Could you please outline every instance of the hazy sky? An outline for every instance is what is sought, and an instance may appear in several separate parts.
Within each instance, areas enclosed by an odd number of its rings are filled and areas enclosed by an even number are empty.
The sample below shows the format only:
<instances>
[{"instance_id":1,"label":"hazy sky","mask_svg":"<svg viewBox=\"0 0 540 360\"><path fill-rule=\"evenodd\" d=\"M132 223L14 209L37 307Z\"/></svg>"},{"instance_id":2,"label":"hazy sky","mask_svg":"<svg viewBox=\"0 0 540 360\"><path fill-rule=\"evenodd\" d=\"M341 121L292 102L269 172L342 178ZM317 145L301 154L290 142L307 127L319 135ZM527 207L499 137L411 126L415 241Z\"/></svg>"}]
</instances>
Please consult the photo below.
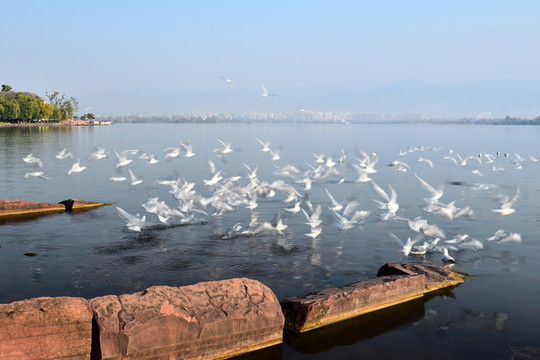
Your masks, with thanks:
<instances>
[{"instance_id":1,"label":"hazy sky","mask_svg":"<svg viewBox=\"0 0 540 360\"><path fill-rule=\"evenodd\" d=\"M0 0L3 30L0 60L0 84L10 84L15 90L32 91L43 96L46 91L59 91L80 100L82 107L91 106L106 112L129 111L128 94L156 91L160 93L188 92L204 98L205 94L243 91L243 99L237 102L238 110L257 110L260 103L269 100L277 103L288 93L320 94L326 92L371 92L397 81L412 79L432 84L457 86L468 82L505 79L540 81L539 61L540 57L540 1L383 1L283 1L279 0L265 1L135 1L96 0L90 1L14 1ZM195 108L183 103L164 111L218 110L211 100L203 110L204 100L200 100ZM261 98L261 83L280 96L269 99ZM232 79L240 85L241 90L226 83L220 76ZM139 98L133 106L138 112L145 109ZM114 96L122 97L121 106L114 107Z\"/></svg>"}]
</instances>

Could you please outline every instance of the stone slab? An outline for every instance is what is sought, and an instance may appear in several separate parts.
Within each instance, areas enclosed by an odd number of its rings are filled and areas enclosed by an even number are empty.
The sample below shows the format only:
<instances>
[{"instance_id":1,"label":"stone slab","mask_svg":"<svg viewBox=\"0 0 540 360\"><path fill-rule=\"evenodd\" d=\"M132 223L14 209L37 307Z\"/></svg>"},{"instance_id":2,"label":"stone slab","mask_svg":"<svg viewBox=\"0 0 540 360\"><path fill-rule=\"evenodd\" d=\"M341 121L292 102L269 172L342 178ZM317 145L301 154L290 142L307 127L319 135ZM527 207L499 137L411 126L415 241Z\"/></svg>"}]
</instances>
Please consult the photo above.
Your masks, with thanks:
<instances>
[{"instance_id":1,"label":"stone slab","mask_svg":"<svg viewBox=\"0 0 540 360\"><path fill-rule=\"evenodd\" d=\"M445 267L432 264L398 264L390 263L382 266L379 270L377 276L400 275L424 275L426 279L425 286L425 291L426 293L442 289L456 286L464 282L464 276Z\"/></svg>"},{"instance_id":2,"label":"stone slab","mask_svg":"<svg viewBox=\"0 0 540 360\"><path fill-rule=\"evenodd\" d=\"M305 332L371 312L422 297L425 291L425 275L401 275L383 276L358 282L353 284L339 287L333 287L299 297L294 297L281 302L282 307L285 318L285 329L296 332Z\"/></svg>"},{"instance_id":3,"label":"stone slab","mask_svg":"<svg viewBox=\"0 0 540 360\"><path fill-rule=\"evenodd\" d=\"M8 304L0 304L0 360L14 359L23 360L46 359L90 359L91 348L92 312L88 301L82 298L60 297L55 298L43 297L19 301Z\"/></svg>"},{"instance_id":4,"label":"stone slab","mask_svg":"<svg viewBox=\"0 0 540 360\"><path fill-rule=\"evenodd\" d=\"M32 215L38 215L54 213L65 212L67 207L61 203L50 203L30 201L19 199L0 199L0 218L5 217ZM97 208L106 204L75 199L68 199L67 201L73 200L72 207L73 211Z\"/></svg>"},{"instance_id":5,"label":"stone slab","mask_svg":"<svg viewBox=\"0 0 540 360\"><path fill-rule=\"evenodd\" d=\"M116 296L110 295L90 300L99 335L99 355L104 359L211 359L226 358L282 343L284 318L279 302L273 292L259 281L243 278L219 281L205 282L182 287L155 286L134 294Z\"/></svg>"}]
</instances>

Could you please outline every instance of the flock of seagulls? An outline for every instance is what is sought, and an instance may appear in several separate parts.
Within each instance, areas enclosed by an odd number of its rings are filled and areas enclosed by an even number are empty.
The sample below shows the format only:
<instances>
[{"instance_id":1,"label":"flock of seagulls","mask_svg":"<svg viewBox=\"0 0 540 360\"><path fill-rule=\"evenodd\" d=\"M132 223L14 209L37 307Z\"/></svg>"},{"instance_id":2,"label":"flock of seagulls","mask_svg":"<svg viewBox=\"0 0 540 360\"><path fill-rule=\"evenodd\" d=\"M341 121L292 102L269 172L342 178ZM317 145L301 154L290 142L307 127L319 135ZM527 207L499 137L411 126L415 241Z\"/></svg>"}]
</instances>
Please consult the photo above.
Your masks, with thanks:
<instances>
[{"instance_id":1,"label":"flock of seagulls","mask_svg":"<svg viewBox=\"0 0 540 360\"><path fill-rule=\"evenodd\" d=\"M530 156L527 160L517 154L482 154L462 157L450 148L447 155L434 157L416 156L416 152L443 151L439 148L419 147L400 151L397 159L388 164L381 164L378 154L359 151L354 155L345 150L333 155L311 152L312 159L302 167L297 164L278 165L282 148L273 149L270 139L254 139L260 146L260 152L268 155L268 160L274 169L272 179L265 179L258 174L259 166L243 163L244 173L229 176L224 169L217 166L212 156L227 164L227 157L237 151L230 140L215 139L218 145L206 158L208 176L199 184L178 176L175 180L156 180L151 186L168 190L170 198L166 201L154 196L142 204L144 215L132 214L117 205L116 210L128 230L135 232L187 225L203 225L229 213L247 213L248 220L242 220L238 214L234 225L217 235L225 240L238 237L277 236L305 237L313 241L319 239L327 226L332 225L340 231L362 230L368 218L374 213L373 222L402 224L402 231L411 234L404 241L391 231L387 232L390 240L397 244L396 249L406 261L411 256L424 256L431 253L439 253L441 261L448 266L456 262L450 252L456 253L465 249L476 251L484 249L484 242L465 234L450 235L435 223L439 219L454 221L460 218L475 219L474 204L458 207L455 200L444 201L449 182L433 186L413 171L414 166L407 164L407 158L415 158L418 167L436 168L445 160L457 167L471 167L471 173L483 178L481 171L504 172L499 159L512 159L511 163L519 170L527 163L537 163L538 159ZM396 170L396 174L411 172L419 185L418 192L427 192L421 207L423 215L410 219L405 215L410 211L400 206L397 193L390 182L381 188L375 180L380 167L387 165ZM109 179L114 183L125 182L135 189L144 181L130 169L136 157L150 166L161 161L158 156L135 149L112 151L114 157L113 176ZM490 210L499 216L513 215L519 205L520 188L516 187L513 195L500 193L493 197L493 202L500 205ZM183 141L176 147L168 147L163 150L163 161L170 161L200 157L190 141ZM371 188L370 195L361 202L353 195L346 200L334 197L332 187L342 187L344 183ZM59 161L74 160L67 172L68 176L75 176L88 168L67 149L63 149L54 156ZM523 241L521 234L500 229L485 239L491 243L519 243ZM31 153L21 159L36 170L27 172L25 178L37 177L49 180L44 174L42 161ZM101 147L96 147L87 160L101 160L111 158L110 153ZM262 204L272 204L274 216L266 220L257 210ZM303 234L294 233L289 223L303 217ZM497 185L480 183L471 188L476 191L494 189ZM374 204L375 208L367 209L366 204ZM121 174L127 168L128 177ZM264 94L271 96L263 86ZM325 197L320 197L323 188Z\"/></svg>"}]
</instances>

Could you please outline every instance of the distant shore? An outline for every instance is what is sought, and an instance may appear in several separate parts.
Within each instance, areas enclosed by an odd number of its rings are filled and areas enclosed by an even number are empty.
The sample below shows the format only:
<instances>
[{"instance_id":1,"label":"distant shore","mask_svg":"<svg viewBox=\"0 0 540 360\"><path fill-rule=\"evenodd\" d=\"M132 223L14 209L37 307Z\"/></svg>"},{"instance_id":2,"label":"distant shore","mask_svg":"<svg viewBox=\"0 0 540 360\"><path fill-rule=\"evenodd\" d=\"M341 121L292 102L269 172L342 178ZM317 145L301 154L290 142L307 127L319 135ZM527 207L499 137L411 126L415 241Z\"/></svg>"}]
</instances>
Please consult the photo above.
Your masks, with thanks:
<instances>
[{"instance_id":1,"label":"distant shore","mask_svg":"<svg viewBox=\"0 0 540 360\"><path fill-rule=\"evenodd\" d=\"M0 123L0 127L27 127L46 126L71 126L69 125L64 125L58 122L54 122L56 123Z\"/></svg>"},{"instance_id":2,"label":"distant shore","mask_svg":"<svg viewBox=\"0 0 540 360\"><path fill-rule=\"evenodd\" d=\"M70 122L35 122L29 123L31 122L14 123L0 122L0 128L3 127L80 127L91 126L110 125L110 123L108 124L85 123L81 123L77 121Z\"/></svg>"}]
</instances>

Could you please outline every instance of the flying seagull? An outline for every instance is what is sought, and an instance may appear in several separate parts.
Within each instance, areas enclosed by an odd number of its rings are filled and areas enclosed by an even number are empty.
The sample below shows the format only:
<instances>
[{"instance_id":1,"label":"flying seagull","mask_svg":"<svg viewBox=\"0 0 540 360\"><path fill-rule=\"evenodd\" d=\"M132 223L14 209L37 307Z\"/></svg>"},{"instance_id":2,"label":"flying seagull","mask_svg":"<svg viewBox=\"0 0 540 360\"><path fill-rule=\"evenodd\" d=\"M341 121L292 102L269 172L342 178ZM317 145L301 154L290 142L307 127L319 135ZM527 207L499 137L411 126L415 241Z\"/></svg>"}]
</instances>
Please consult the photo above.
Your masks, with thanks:
<instances>
[{"instance_id":1,"label":"flying seagull","mask_svg":"<svg viewBox=\"0 0 540 360\"><path fill-rule=\"evenodd\" d=\"M278 96L275 94L269 94L267 90L263 84L261 84L261 86L263 91L264 92L260 95L266 98L270 98L272 96Z\"/></svg>"}]
</instances>

